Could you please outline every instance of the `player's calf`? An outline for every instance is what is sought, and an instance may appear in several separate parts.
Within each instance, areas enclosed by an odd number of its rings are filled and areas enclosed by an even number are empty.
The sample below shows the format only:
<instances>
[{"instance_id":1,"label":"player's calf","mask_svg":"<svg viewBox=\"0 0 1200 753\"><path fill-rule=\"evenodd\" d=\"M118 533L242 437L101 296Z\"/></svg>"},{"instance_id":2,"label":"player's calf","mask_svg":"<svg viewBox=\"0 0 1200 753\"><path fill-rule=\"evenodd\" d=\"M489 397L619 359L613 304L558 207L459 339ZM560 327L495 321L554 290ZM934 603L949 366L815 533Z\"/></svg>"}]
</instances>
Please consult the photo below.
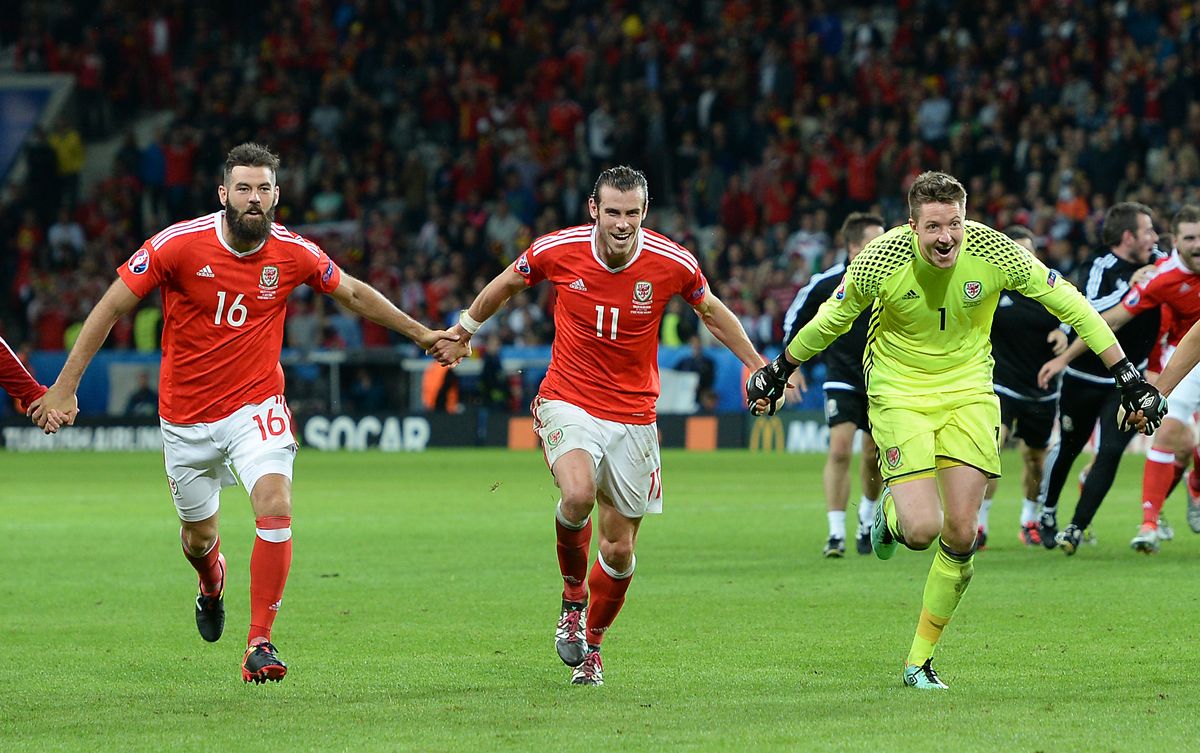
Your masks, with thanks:
<instances>
[{"instance_id":1,"label":"player's calf","mask_svg":"<svg viewBox=\"0 0 1200 753\"><path fill-rule=\"evenodd\" d=\"M225 622L225 606L223 600L223 592L226 568L224 557L222 553L218 558L218 563L221 575L221 586L216 594L205 594L202 584L195 601L195 618L198 631L203 639L208 642L216 642L222 635Z\"/></svg>"}]
</instances>

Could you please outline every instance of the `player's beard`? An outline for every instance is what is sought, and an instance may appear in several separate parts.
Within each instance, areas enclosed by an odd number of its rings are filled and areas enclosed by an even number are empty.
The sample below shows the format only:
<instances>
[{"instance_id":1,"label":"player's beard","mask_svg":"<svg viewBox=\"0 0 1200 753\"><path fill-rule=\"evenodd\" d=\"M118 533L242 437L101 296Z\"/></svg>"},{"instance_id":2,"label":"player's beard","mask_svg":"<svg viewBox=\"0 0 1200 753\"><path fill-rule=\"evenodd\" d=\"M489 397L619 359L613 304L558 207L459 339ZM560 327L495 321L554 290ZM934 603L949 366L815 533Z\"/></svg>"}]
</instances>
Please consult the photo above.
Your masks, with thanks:
<instances>
[{"instance_id":1,"label":"player's beard","mask_svg":"<svg viewBox=\"0 0 1200 753\"><path fill-rule=\"evenodd\" d=\"M270 227L275 215L275 207L273 206L265 210L260 209L261 214L249 214L249 209L240 212L231 206L226 206L226 220L235 241L242 244L257 245L265 241L270 231Z\"/></svg>"}]
</instances>

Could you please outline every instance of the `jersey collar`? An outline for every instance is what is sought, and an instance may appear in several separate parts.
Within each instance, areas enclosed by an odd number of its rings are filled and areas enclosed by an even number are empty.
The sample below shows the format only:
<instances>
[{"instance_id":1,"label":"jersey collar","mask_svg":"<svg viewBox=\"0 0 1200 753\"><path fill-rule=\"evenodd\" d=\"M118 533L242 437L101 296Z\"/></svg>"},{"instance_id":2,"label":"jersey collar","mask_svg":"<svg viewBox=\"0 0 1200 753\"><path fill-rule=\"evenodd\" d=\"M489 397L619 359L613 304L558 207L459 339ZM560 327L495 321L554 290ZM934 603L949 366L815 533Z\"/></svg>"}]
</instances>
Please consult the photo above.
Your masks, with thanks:
<instances>
[{"instance_id":1,"label":"jersey collar","mask_svg":"<svg viewBox=\"0 0 1200 753\"><path fill-rule=\"evenodd\" d=\"M591 233L590 240L590 244L593 257L603 270L613 273L618 273L630 267L639 257L644 247L644 236L643 229L639 227L635 246L635 250L629 261L624 265L618 268L612 268L607 265L600 256L597 247L598 225L594 225Z\"/></svg>"},{"instance_id":2,"label":"jersey collar","mask_svg":"<svg viewBox=\"0 0 1200 753\"><path fill-rule=\"evenodd\" d=\"M233 248L224 238L223 231L225 212L226 211L222 210L215 213L215 228L217 237L224 248L234 255L240 258L244 258L253 255L262 249L266 242L266 239L256 247L246 252L240 252Z\"/></svg>"}]
</instances>

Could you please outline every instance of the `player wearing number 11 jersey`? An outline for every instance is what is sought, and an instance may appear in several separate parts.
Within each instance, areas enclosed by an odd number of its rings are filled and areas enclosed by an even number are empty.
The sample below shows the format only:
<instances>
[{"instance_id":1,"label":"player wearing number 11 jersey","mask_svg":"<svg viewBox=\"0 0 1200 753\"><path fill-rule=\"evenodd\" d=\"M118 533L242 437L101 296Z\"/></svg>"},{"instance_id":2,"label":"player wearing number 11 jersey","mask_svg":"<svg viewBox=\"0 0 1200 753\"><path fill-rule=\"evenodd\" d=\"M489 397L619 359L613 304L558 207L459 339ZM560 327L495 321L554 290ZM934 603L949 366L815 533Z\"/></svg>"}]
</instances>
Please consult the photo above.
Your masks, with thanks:
<instances>
[{"instance_id":1,"label":"player wearing number 11 jersey","mask_svg":"<svg viewBox=\"0 0 1200 753\"><path fill-rule=\"evenodd\" d=\"M86 368L115 323L156 287L162 294L164 321L159 407L168 485L180 519L183 552L200 577L194 615L199 632L206 641L217 641L223 633L226 566L217 530L220 488L236 484L234 470L249 493L256 518L256 535L250 562L250 629L241 668L245 682L279 681L288 670L271 641L272 626L280 606L291 559L291 476L296 447L279 363L288 295L303 283L329 295L351 311L405 335L426 349L452 333L431 331L399 310L372 287L342 272L320 247L272 222L279 195L276 177L279 159L262 145L244 143L228 153L218 196L225 210L171 226L146 241L118 271L119 276L90 314L55 384L33 406L33 417L43 428L54 430L53 415L73 415L76 390Z\"/></svg>"},{"instance_id":2,"label":"player wearing number 11 jersey","mask_svg":"<svg viewBox=\"0 0 1200 753\"><path fill-rule=\"evenodd\" d=\"M660 391L657 364L658 333L668 301L677 294L693 307L710 331L745 364L754 369L763 363L734 314L711 292L693 254L666 237L640 226L648 208L648 187L643 174L625 166L603 171L588 202L594 224L565 229L539 238L481 291L454 329L460 341L441 343L430 351L445 365L453 365L469 352L469 337L515 293L545 280L553 284L557 295L554 310L556 330L549 369L532 407L547 464L562 495L556 511L557 552L563 584L562 607L556 631L556 649L563 662L573 668L572 684L602 685L600 644L622 605L635 568L634 540L644 514L661 512L663 495L654 405ZM599 555L588 571L592 510L598 501Z\"/></svg>"}]
</instances>

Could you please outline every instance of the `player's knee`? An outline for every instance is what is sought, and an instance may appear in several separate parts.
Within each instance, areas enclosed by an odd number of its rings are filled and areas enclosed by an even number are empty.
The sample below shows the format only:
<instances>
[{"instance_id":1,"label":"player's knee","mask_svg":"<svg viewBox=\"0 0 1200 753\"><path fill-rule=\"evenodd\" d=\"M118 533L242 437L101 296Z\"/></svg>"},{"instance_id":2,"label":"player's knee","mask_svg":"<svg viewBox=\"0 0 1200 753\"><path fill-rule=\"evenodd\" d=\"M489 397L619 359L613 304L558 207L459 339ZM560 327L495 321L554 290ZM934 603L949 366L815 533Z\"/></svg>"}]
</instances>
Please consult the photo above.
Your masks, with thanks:
<instances>
[{"instance_id":1,"label":"player's knee","mask_svg":"<svg viewBox=\"0 0 1200 753\"><path fill-rule=\"evenodd\" d=\"M254 494L253 505L256 517L269 516L290 516L292 512L290 494L285 490L272 490Z\"/></svg>"},{"instance_id":2,"label":"player's knee","mask_svg":"<svg viewBox=\"0 0 1200 753\"><path fill-rule=\"evenodd\" d=\"M848 469L852 458L852 449L831 444L827 458L827 464L843 470Z\"/></svg>"},{"instance_id":3,"label":"player's knee","mask_svg":"<svg viewBox=\"0 0 1200 753\"><path fill-rule=\"evenodd\" d=\"M621 572L627 571L632 564L634 552L634 543L631 537L615 540L609 540L601 539L600 544L600 554L604 561L611 569Z\"/></svg>"},{"instance_id":4,"label":"player's knee","mask_svg":"<svg viewBox=\"0 0 1200 753\"><path fill-rule=\"evenodd\" d=\"M914 550L921 551L929 548L938 538L941 532L941 521L934 518L909 521L903 525L903 538L907 547Z\"/></svg>"},{"instance_id":5,"label":"player's knee","mask_svg":"<svg viewBox=\"0 0 1200 753\"><path fill-rule=\"evenodd\" d=\"M562 507L565 517L572 521L582 521L590 514L595 502L595 487L590 485L580 485L561 489L562 495Z\"/></svg>"},{"instance_id":6,"label":"player's knee","mask_svg":"<svg viewBox=\"0 0 1200 753\"><path fill-rule=\"evenodd\" d=\"M974 545L978 530L978 524L974 521L970 521L952 524L948 522L941 534L941 538L944 545L954 551L961 552L970 551Z\"/></svg>"},{"instance_id":7,"label":"player's knee","mask_svg":"<svg viewBox=\"0 0 1200 753\"><path fill-rule=\"evenodd\" d=\"M928 549L937 538L936 531L931 535L929 531L924 529L919 529L912 532L904 531L904 542L909 549L916 551L923 551Z\"/></svg>"},{"instance_id":8,"label":"player's knee","mask_svg":"<svg viewBox=\"0 0 1200 753\"><path fill-rule=\"evenodd\" d=\"M182 530L181 537L184 549L191 556L201 556L208 552L216 542L217 534L217 529L215 525L198 524L190 525L185 525Z\"/></svg>"}]
</instances>

